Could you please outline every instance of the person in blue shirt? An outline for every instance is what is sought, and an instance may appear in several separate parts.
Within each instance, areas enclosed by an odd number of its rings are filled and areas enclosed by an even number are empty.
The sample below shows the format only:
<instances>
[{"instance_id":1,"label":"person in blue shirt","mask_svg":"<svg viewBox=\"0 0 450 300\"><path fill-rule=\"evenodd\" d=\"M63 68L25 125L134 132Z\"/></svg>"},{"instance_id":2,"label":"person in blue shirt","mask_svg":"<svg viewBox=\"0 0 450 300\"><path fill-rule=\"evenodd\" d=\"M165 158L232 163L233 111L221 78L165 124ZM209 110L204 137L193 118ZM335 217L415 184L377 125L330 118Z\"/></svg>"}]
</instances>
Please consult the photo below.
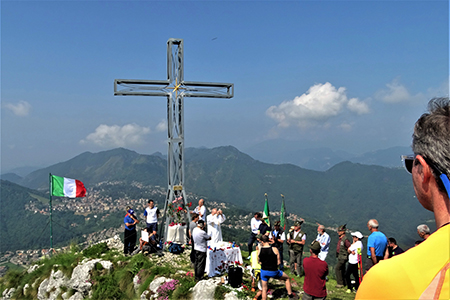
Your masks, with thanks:
<instances>
[{"instance_id":1,"label":"person in blue shirt","mask_svg":"<svg viewBox=\"0 0 450 300\"><path fill-rule=\"evenodd\" d=\"M388 258L388 251L387 253L388 245L388 239L383 233L378 230L379 224L376 219L372 219L368 221L367 226L371 233L368 238L367 251L367 255L368 259L366 260L365 269L366 272L373 266L383 259Z\"/></svg>"},{"instance_id":2,"label":"person in blue shirt","mask_svg":"<svg viewBox=\"0 0 450 300\"><path fill-rule=\"evenodd\" d=\"M136 224L140 222L137 219L134 215L134 210L129 207L127 207L127 213L124 218L125 231L124 232L124 254L127 255L132 253L135 247L137 238L136 229Z\"/></svg>"}]
</instances>

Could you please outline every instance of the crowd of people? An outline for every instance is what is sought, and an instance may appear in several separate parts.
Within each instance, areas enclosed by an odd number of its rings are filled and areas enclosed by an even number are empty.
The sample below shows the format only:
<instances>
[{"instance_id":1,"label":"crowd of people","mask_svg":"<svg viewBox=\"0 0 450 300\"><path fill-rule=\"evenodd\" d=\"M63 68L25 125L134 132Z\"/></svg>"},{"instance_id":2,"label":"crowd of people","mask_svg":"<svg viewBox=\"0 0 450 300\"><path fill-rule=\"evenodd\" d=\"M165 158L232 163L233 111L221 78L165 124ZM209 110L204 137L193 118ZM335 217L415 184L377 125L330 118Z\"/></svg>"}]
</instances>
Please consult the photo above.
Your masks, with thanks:
<instances>
[{"instance_id":1,"label":"crowd of people","mask_svg":"<svg viewBox=\"0 0 450 300\"><path fill-rule=\"evenodd\" d=\"M412 174L412 181L417 198L424 208L434 213L437 231L432 234L429 227L424 224L417 226L417 232L422 240L415 243L416 247L403 251L394 237L387 238L379 229L379 222L375 219L368 220L367 227L370 232L364 251L362 232L358 231L350 232L352 241L347 238L346 224L338 227L337 232L335 276L337 284L335 288L345 288L347 293L356 292L356 299L450 299L450 267L449 254L450 224L449 182L450 166L450 102L448 98L436 98L429 101L429 112L422 115L416 123L414 129L412 147L414 155L402 157L406 170ZM285 241L289 249L289 267L294 276L304 276L303 299L323 299L327 296L326 285L328 278L328 265L326 261L330 247L331 239L324 225L318 225L317 236L309 248L310 256L303 258L304 247L306 243L306 233L301 230L304 219L297 220L287 233L280 228L280 222L275 222L272 230L260 212L256 212L250 222L250 235L247 245L250 259L254 268L260 267L260 277L255 276L254 285L260 278L261 284L257 296L261 295L262 299L267 298L267 283L270 278L284 280L289 299L294 297L289 277L284 272L283 253ZM195 269L195 279L202 280L204 273L208 243L216 243L222 240L222 234L220 226L226 219L222 211L214 208L208 216L202 198L192 213L192 221L189 227L189 235L192 246L191 261ZM130 253L136 242L135 228L138 221L130 207L124 219L125 229L124 254ZM144 214L147 222L147 231L150 238L156 236L158 212L151 199ZM365 255L365 266L361 264ZM252 250L256 241L256 251Z\"/></svg>"}]
</instances>

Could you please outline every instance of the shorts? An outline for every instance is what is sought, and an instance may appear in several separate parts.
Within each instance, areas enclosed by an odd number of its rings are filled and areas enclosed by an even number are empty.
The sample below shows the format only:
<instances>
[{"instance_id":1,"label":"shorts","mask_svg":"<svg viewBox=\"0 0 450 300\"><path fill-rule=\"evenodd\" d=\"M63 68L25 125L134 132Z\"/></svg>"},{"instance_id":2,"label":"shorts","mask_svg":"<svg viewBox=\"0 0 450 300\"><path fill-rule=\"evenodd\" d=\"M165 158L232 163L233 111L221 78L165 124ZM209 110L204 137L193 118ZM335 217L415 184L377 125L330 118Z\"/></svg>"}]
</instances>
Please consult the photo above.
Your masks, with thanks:
<instances>
[{"instance_id":1,"label":"shorts","mask_svg":"<svg viewBox=\"0 0 450 300\"><path fill-rule=\"evenodd\" d=\"M149 233L153 232L157 232L158 223L156 222L154 223L147 223L147 230Z\"/></svg>"},{"instance_id":2,"label":"shorts","mask_svg":"<svg viewBox=\"0 0 450 300\"><path fill-rule=\"evenodd\" d=\"M266 282L271 278L278 279L283 276L283 271L279 270L273 271L261 270L261 280Z\"/></svg>"}]
</instances>

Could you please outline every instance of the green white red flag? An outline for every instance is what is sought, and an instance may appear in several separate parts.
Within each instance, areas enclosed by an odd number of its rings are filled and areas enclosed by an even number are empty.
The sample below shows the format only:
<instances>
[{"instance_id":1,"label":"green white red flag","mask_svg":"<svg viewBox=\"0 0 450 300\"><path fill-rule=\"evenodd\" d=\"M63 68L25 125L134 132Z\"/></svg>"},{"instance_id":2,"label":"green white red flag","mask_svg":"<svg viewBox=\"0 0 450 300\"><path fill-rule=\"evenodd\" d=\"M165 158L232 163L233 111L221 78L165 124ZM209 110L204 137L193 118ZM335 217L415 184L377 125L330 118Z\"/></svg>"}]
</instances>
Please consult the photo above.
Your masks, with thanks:
<instances>
[{"instance_id":1,"label":"green white red flag","mask_svg":"<svg viewBox=\"0 0 450 300\"><path fill-rule=\"evenodd\" d=\"M51 196L64 197L75 198L82 197L86 197L86 189L81 181L69 178L62 177L51 175Z\"/></svg>"}]
</instances>

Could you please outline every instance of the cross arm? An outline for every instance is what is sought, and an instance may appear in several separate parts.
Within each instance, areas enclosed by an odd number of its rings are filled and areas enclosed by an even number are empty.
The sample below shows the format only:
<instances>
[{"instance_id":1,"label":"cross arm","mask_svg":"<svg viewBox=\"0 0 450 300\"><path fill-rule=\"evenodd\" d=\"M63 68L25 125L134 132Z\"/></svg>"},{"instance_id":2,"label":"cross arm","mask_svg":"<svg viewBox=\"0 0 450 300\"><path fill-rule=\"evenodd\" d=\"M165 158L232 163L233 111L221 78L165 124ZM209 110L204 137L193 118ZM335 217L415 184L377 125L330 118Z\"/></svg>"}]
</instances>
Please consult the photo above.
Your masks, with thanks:
<instances>
[{"instance_id":1,"label":"cross arm","mask_svg":"<svg viewBox=\"0 0 450 300\"><path fill-rule=\"evenodd\" d=\"M114 84L114 95L117 96L167 96L170 92L163 90L171 83L167 80L143 80L121 79L115 79Z\"/></svg>"},{"instance_id":2,"label":"cross arm","mask_svg":"<svg viewBox=\"0 0 450 300\"><path fill-rule=\"evenodd\" d=\"M226 98L228 99L234 97L234 84L226 83L219 83L199 82L183 81L182 83L183 89L183 93L182 91L183 96L188 97L195 97L216 98Z\"/></svg>"}]
</instances>

